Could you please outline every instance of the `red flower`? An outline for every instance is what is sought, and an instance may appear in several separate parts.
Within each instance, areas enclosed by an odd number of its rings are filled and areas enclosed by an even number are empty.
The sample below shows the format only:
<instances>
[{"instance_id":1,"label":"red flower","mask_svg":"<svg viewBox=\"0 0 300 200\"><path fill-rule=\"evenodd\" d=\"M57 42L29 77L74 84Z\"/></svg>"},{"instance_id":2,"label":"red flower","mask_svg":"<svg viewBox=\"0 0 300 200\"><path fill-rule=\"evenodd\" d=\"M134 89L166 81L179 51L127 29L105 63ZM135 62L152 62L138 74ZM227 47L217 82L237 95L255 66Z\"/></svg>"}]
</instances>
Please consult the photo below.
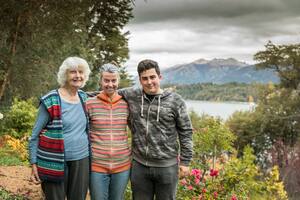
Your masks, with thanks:
<instances>
[{"instance_id":1,"label":"red flower","mask_svg":"<svg viewBox=\"0 0 300 200\"><path fill-rule=\"evenodd\" d=\"M218 176L219 171L218 170L210 169L210 175L211 177Z\"/></svg>"},{"instance_id":2,"label":"red flower","mask_svg":"<svg viewBox=\"0 0 300 200\"><path fill-rule=\"evenodd\" d=\"M237 195L232 195L231 200L238 200L236 196Z\"/></svg>"}]
</instances>

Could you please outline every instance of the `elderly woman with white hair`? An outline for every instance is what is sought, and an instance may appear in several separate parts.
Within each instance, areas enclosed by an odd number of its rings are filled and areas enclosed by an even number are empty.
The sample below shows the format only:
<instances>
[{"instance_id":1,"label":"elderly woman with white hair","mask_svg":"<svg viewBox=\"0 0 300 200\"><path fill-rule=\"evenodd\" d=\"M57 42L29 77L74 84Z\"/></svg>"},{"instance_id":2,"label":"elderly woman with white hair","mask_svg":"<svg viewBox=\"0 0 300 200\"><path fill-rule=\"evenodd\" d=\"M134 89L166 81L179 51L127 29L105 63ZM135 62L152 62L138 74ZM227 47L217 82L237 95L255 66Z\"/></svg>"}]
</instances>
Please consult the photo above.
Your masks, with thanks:
<instances>
[{"instance_id":1,"label":"elderly woman with white hair","mask_svg":"<svg viewBox=\"0 0 300 200\"><path fill-rule=\"evenodd\" d=\"M84 86L89 77L90 71L88 63L84 59L77 57L69 57L62 62L57 75L57 80L60 86L59 88L49 92L40 99L40 104L38 114L32 133L29 144L30 158L30 162L32 166L32 171L31 180L36 184L40 184L47 200L63 200L66 198L72 200L85 200L89 183L89 151L88 128L88 119L85 107L85 102L88 96L80 89Z\"/></svg>"}]
</instances>

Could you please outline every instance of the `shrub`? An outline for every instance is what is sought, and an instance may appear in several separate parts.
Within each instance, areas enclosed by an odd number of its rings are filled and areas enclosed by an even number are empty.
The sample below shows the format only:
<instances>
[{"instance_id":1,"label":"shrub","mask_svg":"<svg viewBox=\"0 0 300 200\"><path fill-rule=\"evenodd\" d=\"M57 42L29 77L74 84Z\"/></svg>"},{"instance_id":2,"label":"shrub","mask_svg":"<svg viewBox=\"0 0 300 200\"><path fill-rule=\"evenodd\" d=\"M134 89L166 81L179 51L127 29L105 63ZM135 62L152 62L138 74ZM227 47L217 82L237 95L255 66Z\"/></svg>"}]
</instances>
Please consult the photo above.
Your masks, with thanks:
<instances>
[{"instance_id":1,"label":"shrub","mask_svg":"<svg viewBox=\"0 0 300 200\"><path fill-rule=\"evenodd\" d=\"M245 154L240 158L233 157L226 163L219 165L219 169L212 169L209 171L204 171L198 168L193 168L189 176L181 180L178 187L177 199L182 200L199 200L210 200L214 199L225 200L249 200L247 199L256 200L264 199L269 200L287 200L287 195L284 189L283 184L279 179L278 167L274 167L270 173L265 176L260 171L258 167L254 164L255 156L253 155L253 151L250 147L246 147L243 153Z\"/></svg>"},{"instance_id":2,"label":"shrub","mask_svg":"<svg viewBox=\"0 0 300 200\"><path fill-rule=\"evenodd\" d=\"M18 195L15 195L10 193L4 189L0 187L0 199L3 200L26 200L29 199Z\"/></svg>"},{"instance_id":3,"label":"shrub","mask_svg":"<svg viewBox=\"0 0 300 200\"><path fill-rule=\"evenodd\" d=\"M216 158L220 157L234 151L233 144L236 138L232 132L230 131L228 127L224 125L220 119L204 115L200 116L200 117L196 114L192 112L190 116L191 116L192 123L194 128L193 134L193 138L194 148L193 146L194 153L194 157L193 161L201 165L203 170L208 170L212 163L212 168L215 168L215 164Z\"/></svg>"},{"instance_id":4,"label":"shrub","mask_svg":"<svg viewBox=\"0 0 300 200\"><path fill-rule=\"evenodd\" d=\"M233 144L236 138L228 128L228 126L219 120L205 115L200 117L193 113L190 114L194 129L193 139L194 147L194 157L192 165L192 169L190 175L179 181L177 196L177 200L210 200L214 199L225 200L255 200L266 199L287 200L287 196L282 183L279 179L279 173L277 168L275 167L270 174L263 174L261 170L256 164L256 157L253 153L253 149L247 145L241 153L241 157L237 158L237 151L233 148Z\"/></svg>"},{"instance_id":5,"label":"shrub","mask_svg":"<svg viewBox=\"0 0 300 200\"><path fill-rule=\"evenodd\" d=\"M23 161L27 161L28 159L28 154L27 150L28 142L28 137L26 136L20 139L17 139L11 136L5 134L4 139L9 147L16 153L17 153L17 157L18 157Z\"/></svg>"},{"instance_id":6,"label":"shrub","mask_svg":"<svg viewBox=\"0 0 300 200\"><path fill-rule=\"evenodd\" d=\"M19 100L15 98L12 105L7 113L4 113L4 117L1 123L2 123L1 129L1 135L2 135L6 134L14 137L18 139L22 138L25 136L29 136L32 129L33 125L34 124L37 111L36 107L33 104L33 99L23 100Z\"/></svg>"}]
</instances>

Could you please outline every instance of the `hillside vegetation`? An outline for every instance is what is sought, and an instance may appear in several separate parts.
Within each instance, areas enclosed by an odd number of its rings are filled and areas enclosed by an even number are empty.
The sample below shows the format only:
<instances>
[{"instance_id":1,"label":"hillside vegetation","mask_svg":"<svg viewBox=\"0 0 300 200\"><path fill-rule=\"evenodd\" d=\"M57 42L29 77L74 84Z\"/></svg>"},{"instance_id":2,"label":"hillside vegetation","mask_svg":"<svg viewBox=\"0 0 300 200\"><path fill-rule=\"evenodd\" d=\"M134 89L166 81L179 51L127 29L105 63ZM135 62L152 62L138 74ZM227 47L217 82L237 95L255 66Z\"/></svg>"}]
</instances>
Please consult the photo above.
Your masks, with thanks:
<instances>
[{"instance_id":1,"label":"hillside vegetation","mask_svg":"<svg viewBox=\"0 0 300 200\"><path fill-rule=\"evenodd\" d=\"M214 101L233 101L248 102L248 101L252 102L258 100L258 93L259 89L266 86L262 84L258 84L234 83L219 84L207 83L198 83L200 84L182 85L167 85L164 87L171 87L185 99L195 100Z\"/></svg>"}]
</instances>

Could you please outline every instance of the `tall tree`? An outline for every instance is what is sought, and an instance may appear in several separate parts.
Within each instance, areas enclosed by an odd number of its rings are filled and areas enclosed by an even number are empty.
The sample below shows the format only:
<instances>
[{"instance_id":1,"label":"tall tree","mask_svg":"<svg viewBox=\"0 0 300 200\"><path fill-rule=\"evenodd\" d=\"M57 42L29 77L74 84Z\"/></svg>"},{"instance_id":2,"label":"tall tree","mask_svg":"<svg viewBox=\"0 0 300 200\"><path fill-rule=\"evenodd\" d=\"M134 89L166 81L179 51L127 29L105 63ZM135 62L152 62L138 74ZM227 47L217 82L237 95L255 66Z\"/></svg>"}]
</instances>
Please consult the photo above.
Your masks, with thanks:
<instances>
[{"instance_id":1,"label":"tall tree","mask_svg":"<svg viewBox=\"0 0 300 200\"><path fill-rule=\"evenodd\" d=\"M55 78L58 66L67 56L79 56L85 58L96 72L98 66L105 62L113 60L120 62L124 62L128 57L127 37L128 33L122 33L122 29L132 16L132 2L129 0L114 0L110 1L102 0L73 0L59 1L43 0L39 1L31 0L0 0L1 5L0 10L0 97L0 101L5 99L10 100L13 94L17 94L21 97L27 98L34 95L38 95L44 92L56 84Z\"/></svg>"},{"instance_id":2,"label":"tall tree","mask_svg":"<svg viewBox=\"0 0 300 200\"><path fill-rule=\"evenodd\" d=\"M278 74L280 78L281 83L280 83L282 87L295 89L300 88L300 44L280 45L276 45L269 41L265 46L266 49L255 54L254 59L260 63L256 65L258 69L262 69L269 68L274 69Z\"/></svg>"},{"instance_id":3,"label":"tall tree","mask_svg":"<svg viewBox=\"0 0 300 200\"><path fill-rule=\"evenodd\" d=\"M257 67L258 69L269 68L276 70L280 78L280 87L276 87L272 89L262 98L257 111L263 113L268 123L266 123L265 130L271 133L269 137L275 141L279 139L283 140L286 145L294 145L298 140L300 129L300 44L276 45L269 41L265 46L266 49L255 54L254 59L258 61Z\"/></svg>"}]
</instances>

